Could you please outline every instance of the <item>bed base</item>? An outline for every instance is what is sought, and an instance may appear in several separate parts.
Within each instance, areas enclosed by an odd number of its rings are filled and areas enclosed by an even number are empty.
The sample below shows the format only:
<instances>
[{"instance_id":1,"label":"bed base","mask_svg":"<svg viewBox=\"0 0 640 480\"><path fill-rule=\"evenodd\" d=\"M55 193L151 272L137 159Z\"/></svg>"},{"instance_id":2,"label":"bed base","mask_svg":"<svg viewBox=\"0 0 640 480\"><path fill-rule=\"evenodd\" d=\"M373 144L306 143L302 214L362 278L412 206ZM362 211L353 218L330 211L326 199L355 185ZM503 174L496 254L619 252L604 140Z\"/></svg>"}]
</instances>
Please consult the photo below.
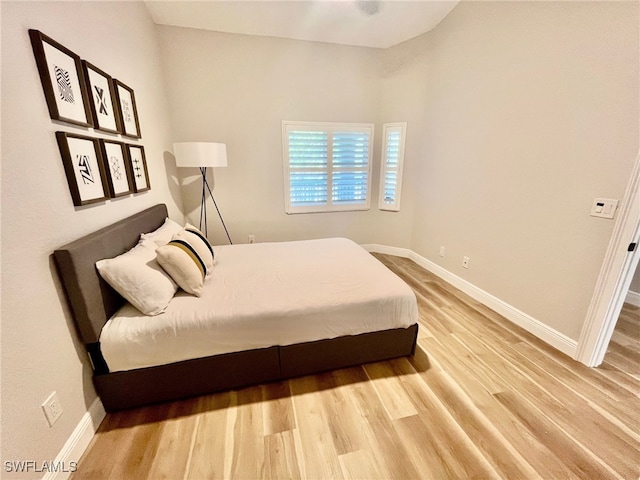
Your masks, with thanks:
<instances>
[{"instance_id":1,"label":"bed base","mask_svg":"<svg viewBox=\"0 0 640 480\"><path fill-rule=\"evenodd\" d=\"M418 327L414 325L405 329L396 329L279 347L273 347L220 355L135 370L94 375L94 384L106 411L111 412L156 403L178 400L195 396L240 388L279 380L382 360L410 355L414 353Z\"/></svg>"}]
</instances>

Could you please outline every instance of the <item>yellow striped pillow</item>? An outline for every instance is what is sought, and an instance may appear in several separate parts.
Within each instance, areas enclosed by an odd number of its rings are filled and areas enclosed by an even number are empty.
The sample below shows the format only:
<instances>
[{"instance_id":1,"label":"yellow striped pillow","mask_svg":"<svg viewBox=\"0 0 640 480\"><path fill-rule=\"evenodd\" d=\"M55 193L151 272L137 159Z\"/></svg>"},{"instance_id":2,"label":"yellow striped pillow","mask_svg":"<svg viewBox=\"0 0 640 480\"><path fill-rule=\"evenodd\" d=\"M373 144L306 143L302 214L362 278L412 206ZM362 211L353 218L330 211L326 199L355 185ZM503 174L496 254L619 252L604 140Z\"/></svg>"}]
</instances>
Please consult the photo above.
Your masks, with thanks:
<instances>
[{"instance_id":1,"label":"yellow striped pillow","mask_svg":"<svg viewBox=\"0 0 640 480\"><path fill-rule=\"evenodd\" d=\"M206 266L207 271L206 275L210 276L213 270L214 254L213 248L203 233L191 224L187 223L184 229L173 236L172 240L181 240L185 241L194 249Z\"/></svg>"},{"instance_id":2,"label":"yellow striped pillow","mask_svg":"<svg viewBox=\"0 0 640 480\"><path fill-rule=\"evenodd\" d=\"M156 251L157 257L157 261L160 265L183 290L199 297L201 294L205 278L208 272L207 265L198 252L190 243L184 240L179 239L175 239L163 246L159 247Z\"/></svg>"}]
</instances>

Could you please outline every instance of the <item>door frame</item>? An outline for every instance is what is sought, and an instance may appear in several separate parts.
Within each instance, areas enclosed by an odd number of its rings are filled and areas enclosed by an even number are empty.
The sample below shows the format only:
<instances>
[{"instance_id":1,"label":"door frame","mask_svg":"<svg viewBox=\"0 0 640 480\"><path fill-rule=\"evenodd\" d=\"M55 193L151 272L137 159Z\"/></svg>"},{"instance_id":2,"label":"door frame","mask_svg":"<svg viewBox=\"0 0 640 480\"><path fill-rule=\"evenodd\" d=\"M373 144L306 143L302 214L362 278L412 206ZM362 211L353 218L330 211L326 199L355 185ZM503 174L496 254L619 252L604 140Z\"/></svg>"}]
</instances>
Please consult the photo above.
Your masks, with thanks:
<instances>
[{"instance_id":1,"label":"door frame","mask_svg":"<svg viewBox=\"0 0 640 480\"><path fill-rule=\"evenodd\" d=\"M602 363L640 257L640 246L636 246L635 252L627 252L630 243L640 241L640 151L636 159L618 214L600 273L581 333L574 359L590 367L596 367Z\"/></svg>"}]
</instances>

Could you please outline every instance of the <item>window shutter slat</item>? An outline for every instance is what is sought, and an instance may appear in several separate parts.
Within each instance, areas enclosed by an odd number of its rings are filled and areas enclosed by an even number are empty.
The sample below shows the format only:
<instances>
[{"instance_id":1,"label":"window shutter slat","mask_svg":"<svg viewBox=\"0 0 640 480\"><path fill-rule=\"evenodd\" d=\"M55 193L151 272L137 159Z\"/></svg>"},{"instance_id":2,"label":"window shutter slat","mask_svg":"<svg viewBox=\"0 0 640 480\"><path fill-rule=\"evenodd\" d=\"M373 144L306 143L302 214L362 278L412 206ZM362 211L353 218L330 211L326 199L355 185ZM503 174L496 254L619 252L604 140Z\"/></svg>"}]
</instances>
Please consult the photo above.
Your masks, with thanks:
<instances>
[{"instance_id":1,"label":"window shutter slat","mask_svg":"<svg viewBox=\"0 0 640 480\"><path fill-rule=\"evenodd\" d=\"M328 136L326 132L291 131L289 134L289 159L291 168L326 168L328 160L327 154L328 144Z\"/></svg>"},{"instance_id":2,"label":"window shutter slat","mask_svg":"<svg viewBox=\"0 0 640 480\"><path fill-rule=\"evenodd\" d=\"M292 172L290 175L290 200L292 205L299 206L320 205L327 202L327 173L302 173Z\"/></svg>"}]
</instances>

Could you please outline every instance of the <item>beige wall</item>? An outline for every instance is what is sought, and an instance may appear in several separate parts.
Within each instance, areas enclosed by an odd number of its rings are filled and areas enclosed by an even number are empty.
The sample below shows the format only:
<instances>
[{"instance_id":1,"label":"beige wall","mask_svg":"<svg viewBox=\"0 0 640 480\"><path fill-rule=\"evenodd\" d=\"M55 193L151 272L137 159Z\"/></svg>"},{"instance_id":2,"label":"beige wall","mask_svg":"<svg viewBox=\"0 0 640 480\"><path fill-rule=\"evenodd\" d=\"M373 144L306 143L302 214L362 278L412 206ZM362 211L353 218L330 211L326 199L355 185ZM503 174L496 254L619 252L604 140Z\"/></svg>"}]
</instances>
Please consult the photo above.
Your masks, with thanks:
<instances>
[{"instance_id":1,"label":"beige wall","mask_svg":"<svg viewBox=\"0 0 640 480\"><path fill-rule=\"evenodd\" d=\"M411 186L405 188L400 214L377 211L380 146L379 135L382 121L401 121L400 117L382 118L380 114L379 50L290 40L219 33L172 27L160 27L160 44L169 97L175 141L211 141L227 143L229 167L215 170L215 194L234 243L246 243L248 234L256 234L256 241L274 241L339 236L345 236L361 243L380 243L408 247L412 217ZM375 123L378 134L374 150L374 165L372 207L368 212L326 213L303 215L286 215L284 209L281 125L282 120L351 122ZM197 218L200 198L198 178L186 178L185 209L193 222ZM210 207L210 232L214 242L227 243L214 210Z\"/></svg>"},{"instance_id":2,"label":"beige wall","mask_svg":"<svg viewBox=\"0 0 640 480\"><path fill-rule=\"evenodd\" d=\"M467 2L459 4L433 32L386 51L385 96L404 106L416 122L410 124L413 144L406 151L418 165L413 180L417 183L411 249L570 338L578 339L612 230L613 221L588 216L594 197L622 198L639 145L638 3L572 2ZM468 271L461 267L462 256L472 259ZM438 257L439 246L446 246L446 257Z\"/></svg>"},{"instance_id":3,"label":"beige wall","mask_svg":"<svg viewBox=\"0 0 640 480\"><path fill-rule=\"evenodd\" d=\"M84 350L77 340L51 257L53 250L82 235L156 203L167 202L171 217L182 222L180 191L167 174L174 168L172 162L165 167L164 151L171 149L171 137L154 27L142 3L48 2L2 2L2 315L1 319L2 399L2 462L16 460L53 461L95 398L89 365ZM149 171L151 187L149 192L87 207L73 208L54 133L57 129L92 135L90 130L50 121L27 31L30 27L38 29L133 88L135 92ZM48 427L39 406L54 389L58 393L64 412L52 429ZM6 478L40 478L44 474L31 472Z\"/></svg>"}]
</instances>

